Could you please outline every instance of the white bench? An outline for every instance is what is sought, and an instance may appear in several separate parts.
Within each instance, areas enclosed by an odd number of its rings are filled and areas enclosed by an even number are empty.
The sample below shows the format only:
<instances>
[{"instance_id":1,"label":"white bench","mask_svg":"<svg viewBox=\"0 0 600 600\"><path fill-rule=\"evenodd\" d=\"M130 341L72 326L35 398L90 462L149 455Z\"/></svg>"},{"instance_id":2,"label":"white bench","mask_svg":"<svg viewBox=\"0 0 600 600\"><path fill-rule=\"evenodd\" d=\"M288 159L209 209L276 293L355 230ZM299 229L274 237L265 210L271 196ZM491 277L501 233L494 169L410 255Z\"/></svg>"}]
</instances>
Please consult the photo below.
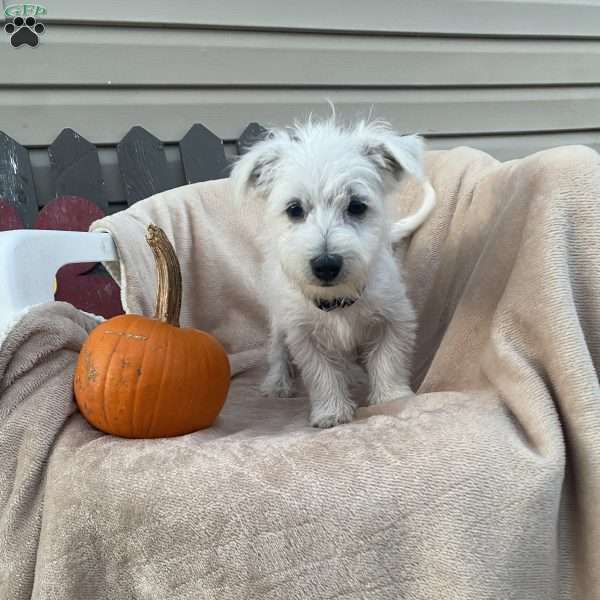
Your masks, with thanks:
<instances>
[{"instance_id":1,"label":"white bench","mask_svg":"<svg viewBox=\"0 0 600 600\"><path fill-rule=\"evenodd\" d=\"M117 260L117 251L111 236L106 233L97 233L39 230L14 230L0 233L0 329L13 320L16 314L33 305L53 301L54 297L54 279L59 268L68 263L99 262Z\"/></svg>"}]
</instances>

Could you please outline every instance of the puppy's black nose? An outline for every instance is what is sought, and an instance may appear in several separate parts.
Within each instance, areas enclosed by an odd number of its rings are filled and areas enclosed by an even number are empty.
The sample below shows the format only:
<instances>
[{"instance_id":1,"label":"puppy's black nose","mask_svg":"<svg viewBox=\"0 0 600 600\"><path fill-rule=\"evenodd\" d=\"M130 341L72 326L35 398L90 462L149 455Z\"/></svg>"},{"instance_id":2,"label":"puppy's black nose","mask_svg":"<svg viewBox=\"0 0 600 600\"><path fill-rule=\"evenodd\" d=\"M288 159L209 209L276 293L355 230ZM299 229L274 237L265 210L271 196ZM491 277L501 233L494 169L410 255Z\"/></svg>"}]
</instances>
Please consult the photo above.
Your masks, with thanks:
<instances>
[{"instance_id":1,"label":"puppy's black nose","mask_svg":"<svg viewBox=\"0 0 600 600\"><path fill-rule=\"evenodd\" d=\"M331 282L338 276L341 270L343 262L343 256L336 254L323 254L312 259L310 262L313 274L320 280L324 282Z\"/></svg>"}]
</instances>

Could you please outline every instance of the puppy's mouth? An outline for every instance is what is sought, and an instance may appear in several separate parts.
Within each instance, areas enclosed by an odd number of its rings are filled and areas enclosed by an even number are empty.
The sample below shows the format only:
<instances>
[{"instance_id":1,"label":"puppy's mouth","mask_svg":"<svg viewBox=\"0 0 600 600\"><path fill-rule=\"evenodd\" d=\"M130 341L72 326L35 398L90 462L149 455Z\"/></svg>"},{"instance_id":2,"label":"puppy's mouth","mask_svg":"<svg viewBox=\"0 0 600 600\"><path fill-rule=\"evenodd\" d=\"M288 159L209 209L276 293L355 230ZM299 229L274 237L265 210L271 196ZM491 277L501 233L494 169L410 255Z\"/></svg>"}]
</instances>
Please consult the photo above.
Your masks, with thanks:
<instances>
[{"instance_id":1,"label":"puppy's mouth","mask_svg":"<svg viewBox=\"0 0 600 600\"><path fill-rule=\"evenodd\" d=\"M330 300L322 299L314 299L314 305L320 310L326 312L330 312L334 310L348 307L353 305L360 298L339 297L341 298L334 298Z\"/></svg>"},{"instance_id":2,"label":"puppy's mouth","mask_svg":"<svg viewBox=\"0 0 600 600\"><path fill-rule=\"evenodd\" d=\"M334 301L341 298L352 299L356 300L363 294L364 287L358 287L347 282L339 282L336 280L332 282L314 282L303 289L303 293L306 298L312 302L317 301Z\"/></svg>"}]
</instances>

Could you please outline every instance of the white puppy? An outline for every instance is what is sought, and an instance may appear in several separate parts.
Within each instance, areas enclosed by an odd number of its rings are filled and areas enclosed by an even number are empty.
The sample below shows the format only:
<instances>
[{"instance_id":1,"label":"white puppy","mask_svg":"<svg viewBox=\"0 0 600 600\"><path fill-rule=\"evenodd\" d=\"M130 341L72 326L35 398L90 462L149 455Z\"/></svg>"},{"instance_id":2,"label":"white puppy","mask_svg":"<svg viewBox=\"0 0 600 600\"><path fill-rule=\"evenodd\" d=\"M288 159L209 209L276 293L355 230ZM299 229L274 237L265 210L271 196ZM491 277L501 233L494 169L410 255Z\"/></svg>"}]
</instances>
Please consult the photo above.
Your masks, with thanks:
<instances>
[{"instance_id":1,"label":"white puppy","mask_svg":"<svg viewBox=\"0 0 600 600\"><path fill-rule=\"evenodd\" d=\"M271 317L269 369L264 385L265 393L283 396L290 395L296 366L304 381L311 400L311 425L328 428L351 420L356 406L349 393L349 363L358 361L368 372L370 387L369 404L377 404L410 394L409 371L416 327L414 311L406 293L403 273L393 253L392 244L414 232L427 218L435 205L435 193L422 174L423 141L417 135L399 136L386 123L363 121L352 127L338 126L334 119L273 131L238 160L231 175L237 196L265 202L264 243L265 298ZM423 204L416 213L393 224L389 201L406 173L416 176L426 186Z\"/></svg>"}]
</instances>

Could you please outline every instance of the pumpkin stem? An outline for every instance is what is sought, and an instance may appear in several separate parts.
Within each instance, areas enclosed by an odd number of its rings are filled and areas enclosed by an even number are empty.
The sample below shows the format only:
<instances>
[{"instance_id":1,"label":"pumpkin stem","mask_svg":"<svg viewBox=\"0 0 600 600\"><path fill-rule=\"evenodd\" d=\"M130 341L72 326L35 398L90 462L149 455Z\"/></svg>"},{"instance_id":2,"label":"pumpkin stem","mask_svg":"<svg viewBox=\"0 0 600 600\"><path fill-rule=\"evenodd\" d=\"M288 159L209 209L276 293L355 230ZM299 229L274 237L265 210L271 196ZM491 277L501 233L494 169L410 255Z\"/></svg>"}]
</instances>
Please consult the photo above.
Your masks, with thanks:
<instances>
[{"instance_id":1,"label":"pumpkin stem","mask_svg":"<svg viewBox=\"0 0 600 600\"><path fill-rule=\"evenodd\" d=\"M179 262L171 243L162 229L153 224L147 226L146 239L154 255L157 274L157 289L155 318L161 321L178 327L180 315L182 296L182 280Z\"/></svg>"}]
</instances>

